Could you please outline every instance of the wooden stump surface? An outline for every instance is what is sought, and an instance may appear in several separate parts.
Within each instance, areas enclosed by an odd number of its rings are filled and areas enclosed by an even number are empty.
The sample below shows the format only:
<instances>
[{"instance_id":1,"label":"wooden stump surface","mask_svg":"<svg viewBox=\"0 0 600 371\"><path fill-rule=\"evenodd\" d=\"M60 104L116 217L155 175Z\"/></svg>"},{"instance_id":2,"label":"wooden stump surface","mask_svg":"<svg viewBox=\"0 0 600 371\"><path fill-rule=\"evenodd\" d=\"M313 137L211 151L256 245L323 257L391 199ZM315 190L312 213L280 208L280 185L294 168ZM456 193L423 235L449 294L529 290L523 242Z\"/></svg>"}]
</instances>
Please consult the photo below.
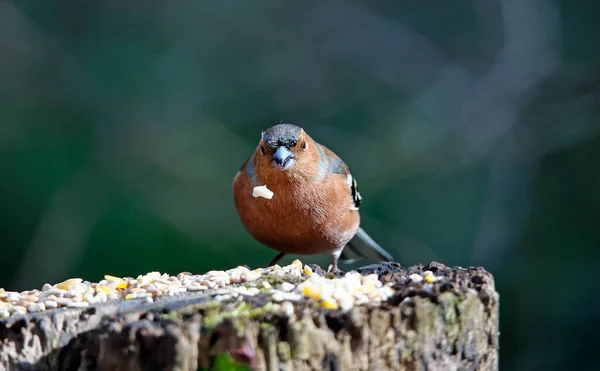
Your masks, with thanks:
<instances>
[{"instance_id":1,"label":"wooden stump surface","mask_svg":"<svg viewBox=\"0 0 600 371\"><path fill-rule=\"evenodd\" d=\"M324 309L311 299L304 299L293 303L293 310L274 311L269 294L220 300L210 291L197 294L186 294L145 304L142 300L114 301L86 308L56 309L0 320L0 370L210 370L214 369L301 370L498 370L498 298L492 275L482 268L450 268L432 261L428 266L403 267L396 263L371 264L358 270L363 275L376 273L383 282L393 282L395 294L380 306L362 305L345 312ZM421 274L428 270L444 278L432 283L410 279L411 274ZM315 272L325 273L314 265Z\"/></svg>"}]
</instances>

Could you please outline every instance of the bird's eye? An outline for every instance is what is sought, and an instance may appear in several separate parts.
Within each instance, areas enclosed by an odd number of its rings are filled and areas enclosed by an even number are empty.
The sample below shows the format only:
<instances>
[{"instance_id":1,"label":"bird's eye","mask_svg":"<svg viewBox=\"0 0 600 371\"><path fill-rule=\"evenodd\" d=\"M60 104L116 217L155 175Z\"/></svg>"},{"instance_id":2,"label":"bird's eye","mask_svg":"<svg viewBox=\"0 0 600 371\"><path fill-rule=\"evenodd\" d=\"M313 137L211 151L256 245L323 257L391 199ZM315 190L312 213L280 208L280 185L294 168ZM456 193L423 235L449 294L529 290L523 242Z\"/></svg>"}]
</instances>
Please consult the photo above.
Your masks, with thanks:
<instances>
[{"instance_id":1,"label":"bird's eye","mask_svg":"<svg viewBox=\"0 0 600 371\"><path fill-rule=\"evenodd\" d=\"M265 149L264 146L261 146L260 149L262 155L266 154L265 153Z\"/></svg>"},{"instance_id":2,"label":"bird's eye","mask_svg":"<svg viewBox=\"0 0 600 371\"><path fill-rule=\"evenodd\" d=\"M307 147L307 145L306 141L304 141L301 143L301 147L304 151Z\"/></svg>"}]
</instances>

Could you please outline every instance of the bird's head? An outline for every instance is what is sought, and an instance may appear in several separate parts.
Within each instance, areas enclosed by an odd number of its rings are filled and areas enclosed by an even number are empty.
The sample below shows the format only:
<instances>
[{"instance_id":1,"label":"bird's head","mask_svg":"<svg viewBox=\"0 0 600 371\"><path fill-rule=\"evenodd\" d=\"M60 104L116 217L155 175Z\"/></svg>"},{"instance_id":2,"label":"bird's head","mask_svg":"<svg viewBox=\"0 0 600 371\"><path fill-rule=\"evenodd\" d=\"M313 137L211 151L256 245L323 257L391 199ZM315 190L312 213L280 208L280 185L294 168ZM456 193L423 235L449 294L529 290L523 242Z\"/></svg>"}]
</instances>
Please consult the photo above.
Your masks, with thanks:
<instances>
[{"instance_id":1,"label":"bird's head","mask_svg":"<svg viewBox=\"0 0 600 371\"><path fill-rule=\"evenodd\" d=\"M322 166L320 154L317 143L300 127L293 124L282 123L273 126L263 132L259 143L254 154L254 166L258 176L263 180L269 179L310 179L315 177L319 170L319 166Z\"/></svg>"},{"instance_id":2,"label":"bird's head","mask_svg":"<svg viewBox=\"0 0 600 371\"><path fill-rule=\"evenodd\" d=\"M268 161L270 165L281 171L285 171L291 169L301 157L303 152L307 149L307 143L303 129L293 124L282 123L271 127L262 133L261 140L257 149L258 155L263 158L263 162Z\"/></svg>"}]
</instances>

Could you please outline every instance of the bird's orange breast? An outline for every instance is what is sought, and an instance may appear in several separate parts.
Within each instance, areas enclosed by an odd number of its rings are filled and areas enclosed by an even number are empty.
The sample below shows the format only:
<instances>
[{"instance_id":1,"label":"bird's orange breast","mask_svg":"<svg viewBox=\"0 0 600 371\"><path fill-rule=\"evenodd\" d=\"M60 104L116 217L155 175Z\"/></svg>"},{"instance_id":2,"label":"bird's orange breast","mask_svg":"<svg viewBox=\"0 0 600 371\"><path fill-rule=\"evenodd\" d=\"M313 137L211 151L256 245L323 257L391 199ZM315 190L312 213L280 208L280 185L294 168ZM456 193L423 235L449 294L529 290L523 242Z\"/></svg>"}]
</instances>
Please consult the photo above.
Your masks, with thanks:
<instances>
[{"instance_id":1,"label":"bird's orange breast","mask_svg":"<svg viewBox=\"0 0 600 371\"><path fill-rule=\"evenodd\" d=\"M265 185L274 193L272 200L260 197L255 198L252 194L254 185L248 175L241 171L235 177L233 184L234 203L244 226L253 237L265 245L281 252L297 254L316 254L330 252L345 245L356 233L360 219L358 211L351 209L350 191L344 179L336 179L339 175L332 175L318 182L314 182L290 179L284 172L278 173L267 180Z\"/></svg>"}]
</instances>

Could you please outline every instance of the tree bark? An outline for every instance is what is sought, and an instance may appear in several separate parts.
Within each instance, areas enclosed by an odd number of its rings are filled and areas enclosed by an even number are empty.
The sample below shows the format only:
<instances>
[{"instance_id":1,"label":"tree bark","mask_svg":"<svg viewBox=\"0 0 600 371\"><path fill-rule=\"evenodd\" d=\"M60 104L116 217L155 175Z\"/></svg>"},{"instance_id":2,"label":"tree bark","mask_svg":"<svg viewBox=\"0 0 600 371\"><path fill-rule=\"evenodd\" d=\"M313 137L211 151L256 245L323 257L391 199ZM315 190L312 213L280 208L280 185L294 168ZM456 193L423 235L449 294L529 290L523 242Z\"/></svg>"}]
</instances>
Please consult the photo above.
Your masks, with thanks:
<instances>
[{"instance_id":1,"label":"tree bark","mask_svg":"<svg viewBox=\"0 0 600 371\"><path fill-rule=\"evenodd\" d=\"M498 370L498 297L492 276L482 268L452 268L433 262L426 267L416 266L405 268L396 263L375 264L359 269L360 274L377 273L383 282L394 282L395 295L379 307L367 305L355 307L348 312L323 309L314 301L307 299L293 303L293 312L270 311L269 294L218 301L209 293L183 295L147 304L140 300L111 302L83 309L64 309L52 310L0 321L0 370L196 370L201 369L316 370ZM427 270L446 278L433 283L415 282L408 277L412 274L421 274Z\"/></svg>"}]
</instances>

